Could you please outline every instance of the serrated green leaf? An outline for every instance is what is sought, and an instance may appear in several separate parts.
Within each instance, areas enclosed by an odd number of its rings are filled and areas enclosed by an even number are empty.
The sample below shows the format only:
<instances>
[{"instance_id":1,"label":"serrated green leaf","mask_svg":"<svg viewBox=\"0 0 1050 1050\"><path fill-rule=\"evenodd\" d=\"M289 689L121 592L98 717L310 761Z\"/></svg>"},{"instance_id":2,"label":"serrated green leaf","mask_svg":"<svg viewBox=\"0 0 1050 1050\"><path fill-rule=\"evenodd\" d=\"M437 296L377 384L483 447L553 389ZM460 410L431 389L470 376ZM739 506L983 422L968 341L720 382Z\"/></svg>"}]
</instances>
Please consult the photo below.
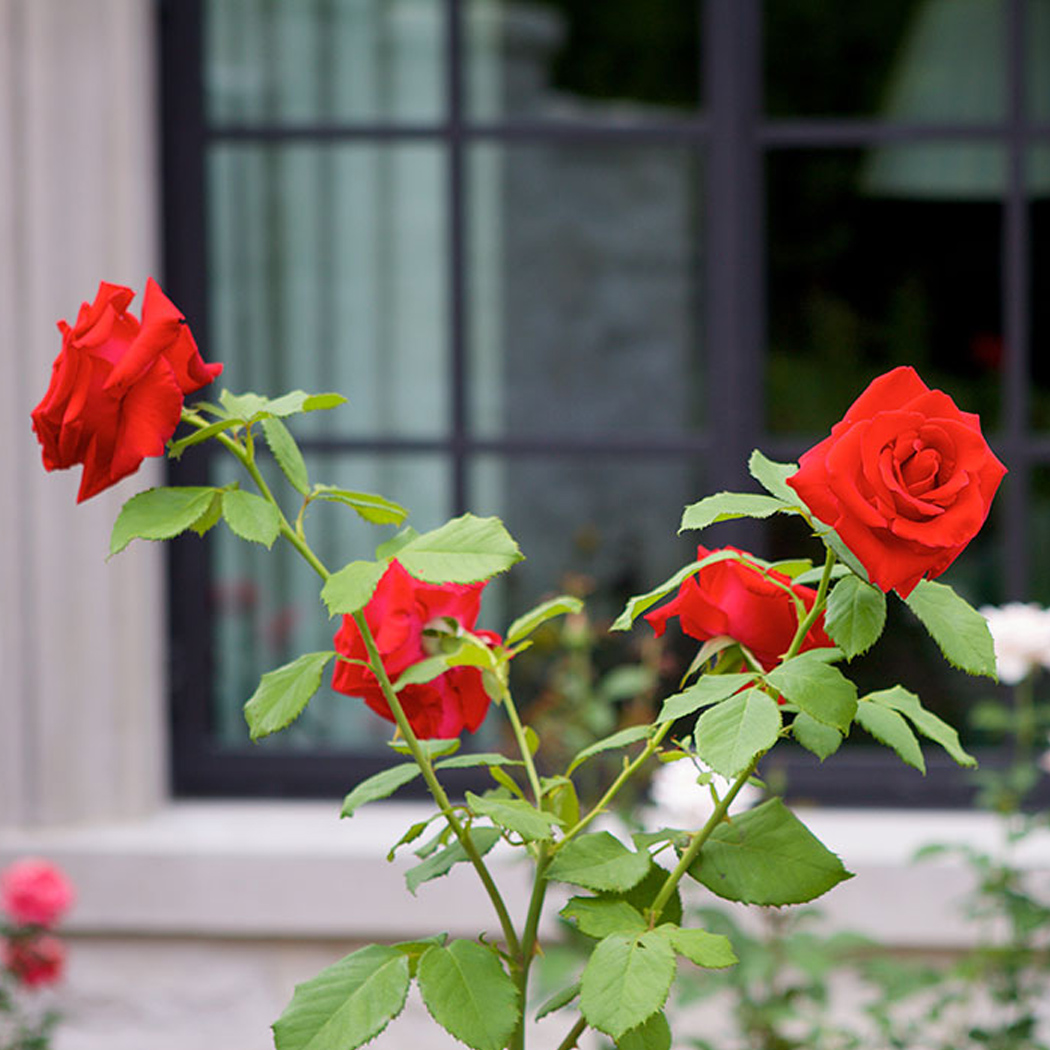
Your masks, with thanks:
<instances>
[{"instance_id":1,"label":"serrated green leaf","mask_svg":"<svg viewBox=\"0 0 1050 1050\"><path fill-rule=\"evenodd\" d=\"M398 561L410 575L429 583L470 583L482 581L507 570L523 559L520 549L497 517L481 518L467 514L454 519L437 529L417 536L404 545L397 553Z\"/></svg>"},{"instance_id":2,"label":"serrated green leaf","mask_svg":"<svg viewBox=\"0 0 1050 1050\"><path fill-rule=\"evenodd\" d=\"M110 542L110 556L120 553L133 539L163 540L172 538L189 529L208 512L215 493L221 491L213 487L163 487L151 488L132 497L124 503L113 527Z\"/></svg>"},{"instance_id":3,"label":"serrated green leaf","mask_svg":"<svg viewBox=\"0 0 1050 1050\"><path fill-rule=\"evenodd\" d=\"M586 897L573 896L559 913L563 918L574 923L580 931L589 936L600 939L614 933L634 934L644 932L648 924L639 911L623 900L618 898Z\"/></svg>"},{"instance_id":4,"label":"serrated green leaf","mask_svg":"<svg viewBox=\"0 0 1050 1050\"><path fill-rule=\"evenodd\" d=\"M780 799L773 798L722 823L713 831L699 858L689 869L689 874L721 898L753 904L782 905L803 903L816 898L850 876L837 856L827 849L786 807Z\"/></svg>"},{"instance_id":5,"label":"serrated green leaf","mask_svg":"<svg viewBox=\"0 0 1050 1050\"><path fill-rule=\"evenodd\" d=\"M224 491L222 505L223 517L233 533L243 539L270 548L280 533L281 516L278 510L273 504L257 495L237 489Z\"/></svg>"},{"instance_id":6,"label":"serrated green leaf","mask_svg":"<svg viewBox=\"0 0 1050 1050\"><path fill-rule=\"evenodd\" d=\"M919 732L940 746L960 765L968 767L977 767L977 761L962 748L956 729L922 706L919 697L900 686L895 687L869 694L866 700L900 712L912 723Z\"/></svg>"},{"instance_id":7,"label":"serrated green leaf","mask_svg":"<svg viewBox=\"0 0 1050 1050\"><path fill-rule=\"evenodd\" d=\"M476 815L487 817L504 829L518 834L526 841L551 840L553 827L562 825L562 820L553 814L536 809L531 803L520 799L501 800L483 797L468 791L466 795L467 804Z\"/></svg>"},{"instance_id":8,"label":"serrated green leaf","mask_svg":"<svg viewBox=\"0 0 1050 1050\"><path fill-rule=\"evenodd\" d=\"M344 818L350 818L358 808L370 802L386 798L417 777L422 772L415 762L391 767L369 777L357 785L345 797L340 816Z\"/></svg>"},{"instance_id":9,"label":"serrated green leaf","mask_svg":"<svg viewBox=\"0 0 1050 1050\"><path fill-rule=\"evenodd\" d=\"M342 569L331 575L322 588L321 597L327 608L331 617L340 614L351 614L363 608L371 598L387 567L386 563L357 560L351 562Z\"/></svg>"},{"instance_id":10,"label":"serrated green leaf","mask_svg":"<svg viewBox=\"0 0 1050 1050\"><path fill-rule=\"evenodd\" d=\"M649 869L643 879L627 890L616 894L604 893L604 897L613 897L624 901L643 914L647 914L666 881L668 872L650 858ZM665 922L678 924L682 921L683 907L679 888L676 886L659 917ZM631 837L641 853L646 851L643 843L646 836L640 833Z\"/></svg>"},{"instance_id":11,"label":"serrated green leaf","mask_svg":"<svg viewBox=\"0 0 1050 1050\"><path fill-rule=\"evenodd\" d=\"M867 651L881 636L886 621L886 600L883 592L854 575L848 575L839 581L830 592L825 613L825 630L843 652L848 659Z\"/></svg>"},{"instance_id":12,"label":"serrated green leaf","mask_svg":"<svg viewBox=\"0 0 1050 1050\"><path fill-rule=\"evenodd\" d=\"M523 766L525 762L507 757L499 753L491 752L478 752L455 756L436 763L435 768L439 770L457 768L468 768L480 766Z\"/></svg>"},{"instance_id":13,"label":"serrated green leaf","mask_svg":"<svg viewBox=\"0 0 1050 1050\"><path fill-rule=\"evenodd\" d=\"M375 560L384 561L396 557L399 551L420 535L412 526L405 526L394 536L378 545L375 550Z\"/></svg>"},{"instance_id":14,"label":"serrated green leaf","mask_svg":"<svg viewBox=\"0 0 1050 1050\"><path fill-rule=\"evenodd\" d=\"M799 507L800 503L797 493L786 483L786 479L794 475L800 469L796 463L780 463L769 459L756 448L751 454L748 464L749 473L772 495L792 506Z\"/></svg>"},{"instance_id":15,"label":"serrated green leaf","mask_svg":"<svg viewBox=\"0 0 1050 1050\"><path fill-rule=\"evenodd\" d=\"M199 536L203 536L222 519L223 492L217 489L207 509L191 526L192 530Z\"/></svg>"},{"instance_id":16,"label":"serrated green leaf","mask_svg":"<svg viewBox=\"0 0 1050 1050\"><path fill-rule=\"evenodd\" d=\"M637 935L611 934L598 943L581 976L581 1012L590 1025L618 1040L628 1031L639 1026L663 1007L675 974L675 956L667 938L654 929Z\"/></svg>"},{"instance_id":17,"label":"serrated green leaf","mask_svg":"<svg viewBox=\"0 0 1050 1050\"><path fill-rule=\"evenodd\" d=\"M624 728L584 748L576 754L570 763L566 771L566 775L571 775L577 768L593 756L606 751L622 748L649 737L652 731L650 725L637 725Z\"/></svg>"},{"instance_id":18,"label":"serrated green leaf","mask_svg":"<svg viewBox=\"0 0 1050 1050\"><path fill-rule=\"evenodd\" d=\"M219 400L223 410L232 418L245 423L265 412L270 403L268 398L249 392L240 395L236 395L225 389L221 391Z\"/></svg>"},{"instance_id":19,"label":"serrated green leaf","mask_svg":"<svg viewBox=\"0 0 1050 1050\"><path fill-rule=\"evenodd\" d=\"M626 891L643 879L648 872L651 860L647 853L632 851L606 830L583 835L571 840L559 849L547 871L547 878L600 891Z\"/></svg>"},{"instance_id":20,"label":"serrated green leaf","mask_svg":"<svg viewBox=\"0 0 1050 1050\"><path fill-rule=\"evenodd\" d=\"M823 761L838 750L845 738L837 729L816 720L804 712L800 712L795 716L791 727L793 735L799 744L814 754Z\"/></svg>"},{"instance_id":21,"label":"serrated green leaf","mask_svg":"<svg viewBox=\"0 0 1050 1050\"><path fill-rule=\"evenodd\" d=\"M296 988L291 1003L273 1027L276 1050L355 1050L377 1036L403 1008L409 985L409 958L393 946L371 945L353 953Z\"/></svg>"},{"instance_id":22,"label":"serrated green leaf","mask_svg":"<svg viewBox=\"0 0 1050 1050\"><path fill-rule=\"evenodd\" d=\"M188 435L175 441L168 441L167 452L168 457L174 460L178 460L186 449L201 443L216 435L231 429L239 425L238 420L221 419L204 427L195 430Z\"/></svg>"},{"instance_id":23,"label":"serrated green leaf","mask_svg":"<svg viewBox=\"0 0 1050 1050\"><path fill-rule=\"evenodd\" d=\"M994 644L986 619L947 585L922 579L904 601L924 625L950 664L970 674L997 678Z\"/></svg>"},{"instance_id":24,"label":"serrated green leaf","mask_svg":"<svg viewBox=\"0 0 1050 1050\"><path fill-rule=\"evenodd\" d=\"M422 660L409 666L398 678L393 684L396 693L409 685L426 683L432 681L450 670L450 665L446 655L436 655Z\"/></svg>"},{"instance_id":25,"label":"serrated green leaf","mask_svg":"<svg viewBox=\"0 0 1050 1050\"><path fill-rule=\"evenodd\" d=\"M776 743L782 724L781 714L777 702L765 692L757 689L749 689L733 696L702 714L697 722L694 737L699 756L710 768L728 778L734 778L744 771L758 755L765 752Z\"/></svg>"},{"instance_id":26,"label":"serrated green leaf","mask_svg":"<svg viewBox=\"0 0 1050 1050\"><path fill-rule=\"evenodd\" d=\"M418 740L417 743L421 750L431 759L454 754L460 749L462 741L458 738L432 738ZM411 757L413 753L413 749L405 740L398 738L386 742L386 746L397 753Z\"/></svg>"},{"instance_id":27,"label":"serrated green leaf","mask_svg":"<svg viewBox=\"0 0 1050 1050\"><path fill-rule=\"evenodd\" d=\"M679 693L666 698L657 720L659 724L687 716L700 709L722 701L753 684L755 678L754 674L704 675L692 686Z\"/></svg>"},{"instance_id":28,"label":"serrated green leaf","mask_svg":"<svg viewBox=\"0 0 1050 1050\"><path fill-rule=\"evenodd\" d=\"M756 493L719 492L685 508L678 531L701 530L715 523L745 517L765 519L778 512L791 511L791 507L785 506L783 501L772 496Z\"/></svg>"},{"instance_id":29,"label":"serrated green leaf","mask_svg":"<svg viewBox=\"0 0 1050 1050\"><path fill-rule=\"evenodd\" d=\"M389 524L400 525L408 515L407 509L393 501L372 493L343 489L332 486L319 484L314 486L311 494L313 498L342 504L351 508L362 518L370 523L384 525Z\"/></svg>"},{"instance_id":30,"label":"serrated green leaf","mask_svg":"<svg viewBox=\"0 0 1050 1050\"><path fill-rule=\"evenodd\" d=\"M802 653L783 663L766 675L767 684L815 719L846 734L856 712L857 694L855 685L836 668L826 662L829 654L818 649Z\"/></svg>"},{"instance_id":31,"label":"serrated green leaf","mask_svg":"<svg viewBox=\"0 0 1050 1050\"><path fill-rule=\"evenodd\" d=\"M635 619L677 588L687 579L711 564L726 560L740 560L740 556L735 552L730 550L718 550L693 563L688 564L663 583L644 594L633 596L627 602L624 610L610 627L610 631L621 631L630 629Z\"/></svg>"},{"instance_id":32,"label":"serrated green leaf","mask_svg":"<svg viewBox=\"0 0 1050 1050\"><path fill-rule=\"evenodd\" d=\"M252 740L257 740L287 727L299 716L319 687L325 666L336 654L332 652L310 652L302 655L291 662L263 675L256 691L244 706L244 713Z\"/></svg>"},{"instance_id":33,"label":"serrated green leaf","mask_svg":"<svg viewBox=\"0 0 1050 1050\"><path fill-rule=\"evenodd\" d=\"M541 625L555 617L568 614L579 613L583 608L583 602L577 597L562 595L541 603L513 621L506 633L506 645L513 645L527 637Z\"/></svg>"},{"instance_id":34,"label":"serrated green leaf","mask_svg":"<svg viewBox=\"0 0 1050 1050\"><path fill-rule=\"evenodd\" d=\"M418 981L423 1001L434 1020L456 1038L476 1050L502 1050L519 1023L519 998L517 986L506 973L493 951L475 942L455 939L446 947L433 946L425 952L419 962Z\"/></svg>"},{"instance_id":35,"label":"serrated green leaf","mask_svg":"<svg viewBox=\"0 0 1050 1050\"><path fill-rule=\"evenodd\" d=\"M548 1015L570 1004L580 994L580 982L577 981L551 996L539 1009L535 1015L535 1020L539 1021Z\"/></svg>"},{"instance_id":36,"label":"serrated green leaf","mask_svg":"<svg viewBox=\"0 0 1050 1050\"><path fill-rule=\"evenodd\" d=\"M387 862L392 862L395 858L398 849L402 846L417 840L423 833L429 825L430 820L413 823L391 848L386 856Z\"/></svg>"},{"instance_id":37,"label":"serrated green leaf","mask_svg":"<svg viewBox=\"0 0 1050 1050\"><path fill-rule=\"evenodd\" d=\"M914 733L902 715L892 708L870 702L867 698L859 703L856 716L856 722L877 740L893 749L904 762L925 774L926 768L920 745Z\"/></svg>"},{"instance_id":38,"label":"serrated green leaf","mask_svg":"<svg viewBox=\"0 0 1050 1050\"><path fill-rule=\"evenodd\" d=\"M302 412L309 412L333 409L347 403L347 397L335 392L327 392L319 394L308 395L303 402L301 408Z\"/></svg>"},{"instance_id":39,"label":"serrated green leaf","mask_svg":"<svg viewBox=\"0 0 1050 1050\"><path fill-rule=\"evenodd\" d=\"M664 1013L660 1011L651 1016L641 1025L626 1032L617 1040L616 1045L617 1050L670 1050L672 1037L670 1028Z\"/></svg>"},{"instance_id":40,"label":"serrated green leaf","mask_svg":"<svg viewBox=\"0 0 1050 1050\"><path fill-rule=\"evenodd\" d=\"M413 895L422 883L447 874L456 864L470 860L459 841L456 840L444 848L429 854L425 860L409 869L405 873L406 885ZM471 829L470 834L478 853L483 856L501 839L501 831L497 828L481 827Z\"/></svg>"},{"instance_id":41,"label":"serrated green leaf","mask_svg":"<svg viewBox=\"0 0 1050 1050\"><path fill-rule=\"evenodd\" d=\"M311 493L307 467L301 452L293 436L281 419L274 417L263 419L261 426L268 445L275 459L291 485L304 497Z\"/></svg>"},{"instance_id":42,"label":"serrated green leaf","mask_svg":"<svg viewBox=\"0 0 1050 1050\"><path fill-rule=\"evenodd\" d=\"M682 928L675 925L659 927L665 930L675 951L700 967L711 969L722 969L736 964L738 959L727 936L693 928Z\"/></svg>"}]
</instances>

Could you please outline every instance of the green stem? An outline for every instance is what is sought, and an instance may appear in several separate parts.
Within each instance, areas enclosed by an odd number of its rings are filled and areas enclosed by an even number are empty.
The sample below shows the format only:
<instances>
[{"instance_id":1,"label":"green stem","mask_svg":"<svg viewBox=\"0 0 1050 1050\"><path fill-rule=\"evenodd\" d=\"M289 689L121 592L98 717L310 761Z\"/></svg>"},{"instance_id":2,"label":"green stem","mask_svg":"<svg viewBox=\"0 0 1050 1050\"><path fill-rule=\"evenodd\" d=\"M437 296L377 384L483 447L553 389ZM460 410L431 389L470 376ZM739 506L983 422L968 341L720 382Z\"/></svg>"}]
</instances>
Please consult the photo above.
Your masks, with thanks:
<instances>
[{"instance_id":1,"label":"green stem","mask_svg":"<svg viewBox=\"0 0 1050 1050\"><path fill-rule=\"evenodd\" d=\"M819 617L823 613L836 556L833 550L828 546L821 580L818 587L815 601L808 614L800 622L790 646L782 658L781 662L788 660L799 652L807 634Z\"/></svg>"},{"instance_id":2,"label":"green stem","mask_svg":"<svg viewBox=\"0 0 1050 1050\"><path fill-rule=\"evenodd\" d=\"M505 709L526 768L527 774L537 808L541 805L543 793L531 750L528 745L524 730L510 692L505 685L502 690Z\"/></svg>"},{"instance_id":3,"label":"green stem","mask_svg":"<svg viewBox=\"0 0 1050 1050\"><path fill-rule=\"evenodd\" d=\"M592 809L571 828L556 845L556 849L560 848L582 831L605 810L624 785L634 774L658 749L664 737L674 723L666 722L659 728L636 758L625 767Z\"/></svg>"},{"instance_id":4,"label":"green stem","mask_svg":"<svg viewBox=\"0 0 1050 1050\"><path fill-rule=\"evenodd\" d=\"M725 817L733 801L755 771L763 752L753 758L747 769L738 776L727 793L720 801L703 827L696 833L674 869L668 876L650 907L649 927L654 927L680 881L699 855L703 847L715 829Z\"/></svg>"},{"instance_id":5,"label":"green stem","mask_svg":"<svg viewBox=\"0 0 1050 1050\"><path fill-rule=\"evenodd\" d=\"M574 1025L563 1041L559 1045L558 1050L572 1050L577 1047L579 1038L587 1027L587 1021L581 1016Z\"/></svg>"},{"instance_id":6,"label":"green stem","mask_svg":"<svg viewBox=\"0 0 1050 1050\"><path fill-rule=\"evenodd\" d=\"M525 1042L525 1020L527 1004L528 984L530 968L537 952L538 934L538 926L542 913L547 887L545 872L551 860L551 855L547 844L541 842L536 861L534 883L522 936L521 949L521 964L515 976L522 1008L518 1027L510 1045L511 1050L524 1050Z\"/></svg>"}]
</instances>

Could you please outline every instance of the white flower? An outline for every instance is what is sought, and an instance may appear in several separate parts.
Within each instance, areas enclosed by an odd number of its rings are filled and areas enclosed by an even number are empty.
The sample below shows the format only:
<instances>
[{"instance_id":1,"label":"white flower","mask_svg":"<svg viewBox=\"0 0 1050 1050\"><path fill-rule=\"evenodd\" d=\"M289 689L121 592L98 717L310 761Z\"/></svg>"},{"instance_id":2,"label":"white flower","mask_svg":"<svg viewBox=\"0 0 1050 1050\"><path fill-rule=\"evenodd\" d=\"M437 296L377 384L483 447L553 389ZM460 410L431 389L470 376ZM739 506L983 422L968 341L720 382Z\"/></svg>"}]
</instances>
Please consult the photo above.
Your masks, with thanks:
<instances>
[{"instance_id":1,"label":"white flower","mask_svg":"<svg viewBox=\"0 0 1050 1050\"><path fill-rule=\"evenodd\" d=\"M714 809L711 788L712 784L720 798L725 796L732 783L719 774L711 774L711 784L698 784L698 777L706 770L687 758L660 765L652 777L650 792L657 820L674 828L695 831L704 825ZM738 812L748 808L759 800L762 792L753 785L745 784L732 803L729 812Z\"/></svg>"},{"instance_id":2,"label":"white flower","mask_svg":"<svg viewBox=\"0 0 1050 1050\"><path fill-rule=\"evenodd\" d=\"M1050 611L1036 604L1014 602L1000 607L984 606L979 610L987 620L994 642L999 678L1005 684L1017 684L1040 666L1050 668Z\"/></svg>"}]
</instances>

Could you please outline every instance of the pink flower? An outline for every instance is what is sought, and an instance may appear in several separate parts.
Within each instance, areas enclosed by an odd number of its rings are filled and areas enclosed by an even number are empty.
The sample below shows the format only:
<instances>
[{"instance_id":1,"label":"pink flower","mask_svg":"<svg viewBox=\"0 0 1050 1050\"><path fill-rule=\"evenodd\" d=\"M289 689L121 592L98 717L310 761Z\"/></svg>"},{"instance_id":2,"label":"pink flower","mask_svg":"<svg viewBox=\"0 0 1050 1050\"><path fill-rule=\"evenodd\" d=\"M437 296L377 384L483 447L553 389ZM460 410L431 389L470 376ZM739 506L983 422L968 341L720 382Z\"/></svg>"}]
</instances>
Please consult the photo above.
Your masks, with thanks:
<instances>
[{"instance_id":1,"label":"pink flower","mask_svg":"<svg viewBox=\"0 0 1050 1050\"><path fill-rule=\"evenodd\" d=\"M73 886L58 868L46 860L35 858L27 858L12 863L0 876L0 906L16 925L51 927L72 904L75 896Z\"/></svg>"},{"instance_id":2,"label":"pink flower","mask_svg":"<svg viewBox=\"0 0 1050 1050\"><path fill-rule=\"evenodd\" d=\"M3 966L22 984L30 988L50 984L59 980L63 973L66 957L65 947L58 938L45 934L27 938L19 938L3 942L0 954Z\"/></svg>"}]
</instances>

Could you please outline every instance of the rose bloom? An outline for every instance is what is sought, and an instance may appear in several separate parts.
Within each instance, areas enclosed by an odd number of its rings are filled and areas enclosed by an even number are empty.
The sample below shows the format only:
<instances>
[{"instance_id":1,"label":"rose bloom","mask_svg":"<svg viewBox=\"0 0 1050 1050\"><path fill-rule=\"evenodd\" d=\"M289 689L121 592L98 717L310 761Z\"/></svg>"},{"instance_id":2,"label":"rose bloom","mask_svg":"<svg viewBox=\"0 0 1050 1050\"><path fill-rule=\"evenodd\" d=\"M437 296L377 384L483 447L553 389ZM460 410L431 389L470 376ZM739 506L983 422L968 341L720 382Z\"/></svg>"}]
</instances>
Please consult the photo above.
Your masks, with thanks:
<instances>
[{"instance_id":1,"label":"rose bloom","mask_svg":"<svg viewBox=\"0 0 1050 1050\"><path fill-rule=\"evenodd\" d=\"M894 589L905 598L922 579L943 574L983 525L994 495L1006 470L983 439L978 416L959 410L948 395L928 388L911 367L900 367L874 380L825 439L801 457L799 471L787 480L814 516L833 528L864 567L872 583L887 592Z\"/></svg>"},{"instance_id":2,"label":"rose bloom","mask_svg":"<svg viewBox=\"0 0 1050 1050\"><path fill-rule=\"evenodd\" d=\"M48 392L32 413L33 428L42 447L44 467L49 471L84 464L77 502L90 498L138 469L144 457L161 455L179 423L184 397L208 384L222 371L222 365L204 363L184 318L151 277L146 283L141 322L126 309L134 296L132 289L102 282L93 304L83 303L74 326L60 320L62 348L54 363Z\"/></svg>"},{"instance_id":3,"label":"rose bloom","mask_svg":"<svg viewBox=\"0 0 1050 1050\"><path fill-rule=\"evenodd\" d=\"M58 868L46 860L35 858L26 858L10 864L0 875L0 906L16 925L52 927L72 904L75 896L72 884Z\"/></svg>"},{"instance_id":4,"label":"rose bloom","mask_svg":"<svg viewBox=\"0 0 1050 1050\"><path fill-rule=\"evenodd\" d=\"M19 983L32 988L54 983L61 978L65 963L66 955L63 943L55 937L48 934L27 938L21 937L3 942L0 961Z\"/></svg>"},{"instance_id":5,"label":"rose bloom","mask_svg":"<svg viewBox=\"0 0 1050 1050\"><path fill-rule=\"evenodd\" d=\"M1001 681L1007 684L1017 684L1039 667L1050 668L1050 611L1036 604L1013 602L1000 607L984 606L979 611L986 618L994 643L998 674Z\"/></svg>"},{"instance_id":6,"label":"rose bloom","mask_svg":"<svg viewBox=\"0 0 1050 1050\"><path fill-rule=\"evenodd\" d=\"M785 574L750 563L729 559L706 566L684 582L673 600L644 616L659 636L663 634L669 618L677 615L682 631L701 641L720 636L729 636L749 650L766 670L771 670L791 644L798 626L794 604L783 586L788 586L809 610L817 597L813 588L793 584ZM801 651L835 644L824 632L822 615L805 635ZM698 549L698 561L711 552L701 545ZM748 558L753 557L742 551L736 551Z\"/></svg>"},{"instance_id":7,"label":"rose bloom","mask_svg":"<svg viewBox=\"0 0 1050 1050\"><path fill-rule=\"evenodd\" d=\"M394 559L385 572L363 613L375 639L388 677L393 684L408 667L432 655L424 632L431 624L443 629L447 617L489 644L500 644L501 638L492 632L473 630L479 611L483 584L429 584L415 579ZM474 732L485 718L490 701L478 667L457 666L428 682L407 685L397 694L413 731L421 738L454 738L465 729ZM362 698L373 711L390 721L395 721L375 675L364 666L339 660L333 675L333 688L345 694ZM334 639L335 650L353 660L368 660L367 650L352 616L346 615Z\"/></svg>"}]
</instances>

